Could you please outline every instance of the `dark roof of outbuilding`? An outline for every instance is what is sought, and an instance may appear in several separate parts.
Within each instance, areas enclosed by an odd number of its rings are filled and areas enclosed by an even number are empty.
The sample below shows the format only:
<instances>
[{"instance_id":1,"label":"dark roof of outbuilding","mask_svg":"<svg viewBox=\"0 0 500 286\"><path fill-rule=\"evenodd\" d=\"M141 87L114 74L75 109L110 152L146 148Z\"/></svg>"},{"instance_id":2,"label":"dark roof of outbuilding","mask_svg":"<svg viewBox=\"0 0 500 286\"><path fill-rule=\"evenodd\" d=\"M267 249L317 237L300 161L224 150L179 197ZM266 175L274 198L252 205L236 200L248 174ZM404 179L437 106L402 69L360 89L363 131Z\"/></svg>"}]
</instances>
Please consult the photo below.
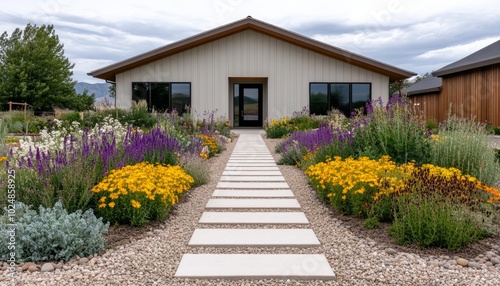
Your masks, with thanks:
<instances>
[{"instance_id":1,"label":"dark roof of outbuilding","mask_svg":"<svg viewBox=\"0 0 500 286\"><path fill-rule=\"evenodd\" d=\"M327 56L389 77L390 81L402 80L415 75L413 72L398 68L330 45L270 24L250 17L243 19L187 38L158 48L150 51L99 69L89 72L88 75L98 78L114 81L116 80L116 75L135 68L207 43L232 35L245 30L254 30L289 43L302 47Z\"/></svg>"},{"instance_id":2,"label":"dark roof of outbuilding","mask_svg":"<svg viewBox=\"0 0 500 286\"><path fill-rule=\"evenodd\" d=\"M450 74L468 70L476 68L490 65L500 63L500 40L462 59L448 65L432 73L435 76L444 76Z\"/></svg>"},{"instance_id":3,"label":"dark roof of outbuilding","mask_svg":"<svg viewBox=\"0 0 500 286\"><path fill-rule=\"evenodd\" d=\"M441 90L442 84L442 78L431 76L428 77L408 87L406 90L407 95L412 96L410 95L415 95L424 93L437 92Z\"/></svg>"}]
</instances>

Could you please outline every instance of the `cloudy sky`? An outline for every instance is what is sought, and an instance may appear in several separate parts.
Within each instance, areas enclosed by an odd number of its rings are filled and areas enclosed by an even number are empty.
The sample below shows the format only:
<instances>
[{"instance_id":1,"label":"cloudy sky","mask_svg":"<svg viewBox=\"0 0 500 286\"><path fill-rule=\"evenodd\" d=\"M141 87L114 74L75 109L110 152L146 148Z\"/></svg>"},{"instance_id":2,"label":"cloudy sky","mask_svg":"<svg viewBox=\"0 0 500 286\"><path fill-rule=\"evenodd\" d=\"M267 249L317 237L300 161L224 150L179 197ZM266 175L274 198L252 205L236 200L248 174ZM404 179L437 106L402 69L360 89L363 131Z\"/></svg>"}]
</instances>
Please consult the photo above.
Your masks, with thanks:
<instances>
[{"instance_id":1,"label":"cloudy sky","mask_svg":"<svg viewBox=\"0 0 500 286\"><path fill-rule=\"evenodd\" d=\"M74 79L83 82L104 82L87 76L88 72L184 38L243 18L249 15L255 18L356 53L421 74L435 70L464 57L500 39L500 5L497 0L369 0L365 1L313 0L302 1L296 0L279 1L267 0L139 0L104 1L100 0L3 0L0 12L0 32L6 31L10 34L17 27L24 28L27 23L44 24L53 24L71 62L75 63Z\"/></svg>"}]
</instances>

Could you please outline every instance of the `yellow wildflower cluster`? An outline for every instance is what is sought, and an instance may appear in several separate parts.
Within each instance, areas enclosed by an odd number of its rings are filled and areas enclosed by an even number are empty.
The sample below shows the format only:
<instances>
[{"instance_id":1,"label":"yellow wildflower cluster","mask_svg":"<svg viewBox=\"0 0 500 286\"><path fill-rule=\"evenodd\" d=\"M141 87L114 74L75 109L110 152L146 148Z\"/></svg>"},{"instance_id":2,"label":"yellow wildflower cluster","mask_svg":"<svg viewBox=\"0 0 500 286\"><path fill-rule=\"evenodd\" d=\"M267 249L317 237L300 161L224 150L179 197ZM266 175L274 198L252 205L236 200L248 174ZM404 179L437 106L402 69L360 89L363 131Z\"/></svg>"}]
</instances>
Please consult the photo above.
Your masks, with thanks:
<instances>
[{"instance_id":1,"label":"yellow wildflower cluster","mask_svg":"<svg viewBox=\"0 0 500 286\"><path fill-rule=\"evenodd\" d=\"M6 156L2 156L1 158L0 156L0 163L4 162L8 159L7 158Z\"/></svg>"},{"instance_id":2,"label":"yellow wildflower cluster","mask_svg":"<svg viewBox=\"0 0 500 286\"><path fill-rule=\"evenodd\" d=\"M320 196L329 201L337 209L344 212L361 216L366 215L366 209L383 197L389 198L413 191L422 192L441 193L446 197L455 197L467 204L477 203L484 200L490 203L494 201L500 201L500 191L496 188L485 185L472 176L466 175L456 168L445 168L427 164L417 167L412 163L397 166L395 162L391 161L389 156L384 156L378 160L372 160L366 157L355 159L351 158L343 159L339 157L309 167L304 173L308 176L312 186L317 190ZM484 197L486 191L488 199L482 200L478 197Z\"/></svg>"},{"instance_id":3,"label":"yellow wildflower cluster","mask_svg":"<svg viewBox=\"0 0 500 286\"><path fill-rule=\"evenodd\" d=\"M92 192L101 196L98 201L98 210L103 214L104 218L112 222L127 222L134 221L134 217L160 219L169 208L178 202L180 196L189 189L194 181L180 166L172 166L156 165L145 162L134 165L126 166L120 169L112 170L102 181L92 188ZM141 223L134 224L139 225L143 222L141 219Z\"/></svg>"},{"instance_id":4,"label":"yellow wildflower cluster","mask_svg":"<svg viewBox=\"0 0 500 286\"><path fill-rule=\"evenodd\" d=\"M384 156L378 160L372 160L367 157L362 157L358 159L349 158L345 159L336 156L333 160L328 160L309 167L305 173L309 178L312 184L323 198L329 200L334 207L345 212L361 216L366 215L366 211L373 202L377 200L380 195L393 192L404 184L403 179L409 176L413 168L413 164L409 164L398 166L390 160L390 156Z\"/></svg>"},{"instance_id":5,"label":"yellow wildflower cluster","mask_svg":"<svg viewBox=\"0 0 500 286\"><path fill-rule=\"evenodd\" d=\"M316 182L316 188L325 189L329 186L333 187L340 186L342 190L342 196L350 192L364 193L365 189L364 185L381 190L393 191L403 184L402 178L409 175L413 168L412 164L398 166L390 160L390 156L384 156L378 160L372 160L367 157L362 157L358 159L348 158L344 160L340 157L336 157L332 160L314 165L308 168L305 173L309 176L310 180Z\"/></svg>"},{"instance_id":6,"label":"yellow wildflower cluster","mask_svg":"<svg viewBox=\"0 0 500 286\"><path fill-rule=\"evenodd\" d=\"M201 136L202 142L202 146L204 146L208 147L209 151L209 154L207 154L208 156L211 154L217 154L221 152L222 151L220 146L218 142L216 137L213 135L210 136L205 134L202 134ZM199 155L203 157L201 154Z\"/></svg>"}]
</instances>

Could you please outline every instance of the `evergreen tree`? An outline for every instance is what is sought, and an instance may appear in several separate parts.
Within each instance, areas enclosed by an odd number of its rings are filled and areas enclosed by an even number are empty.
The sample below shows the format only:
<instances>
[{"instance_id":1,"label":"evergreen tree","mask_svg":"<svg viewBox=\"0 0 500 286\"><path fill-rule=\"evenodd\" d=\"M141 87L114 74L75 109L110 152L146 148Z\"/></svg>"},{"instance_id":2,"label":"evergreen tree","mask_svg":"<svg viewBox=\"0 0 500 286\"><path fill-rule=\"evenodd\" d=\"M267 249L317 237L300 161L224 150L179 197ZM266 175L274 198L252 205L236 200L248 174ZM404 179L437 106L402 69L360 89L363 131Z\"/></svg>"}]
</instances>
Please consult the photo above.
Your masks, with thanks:
<instances>
[{"instance_id":1,"label":"evergreen tree","mask_svg":"<svg viewBox=\"0 0 500 286\"><path fill-rule=\"evenodd\" d=\"M29 23L24 30L18 28L9 36L5 31L0 37L0 99L5 109L7 101L22 102L27 102L37 111L51 111L54 107L82 110L89 109L94 101L94 96L86 93L77 95L74 87L75 83L72 79L74 65L68 59L64 54L64 45L59 40L52 25L43 25L38 27Z\"/></svg>"}]
</instances>

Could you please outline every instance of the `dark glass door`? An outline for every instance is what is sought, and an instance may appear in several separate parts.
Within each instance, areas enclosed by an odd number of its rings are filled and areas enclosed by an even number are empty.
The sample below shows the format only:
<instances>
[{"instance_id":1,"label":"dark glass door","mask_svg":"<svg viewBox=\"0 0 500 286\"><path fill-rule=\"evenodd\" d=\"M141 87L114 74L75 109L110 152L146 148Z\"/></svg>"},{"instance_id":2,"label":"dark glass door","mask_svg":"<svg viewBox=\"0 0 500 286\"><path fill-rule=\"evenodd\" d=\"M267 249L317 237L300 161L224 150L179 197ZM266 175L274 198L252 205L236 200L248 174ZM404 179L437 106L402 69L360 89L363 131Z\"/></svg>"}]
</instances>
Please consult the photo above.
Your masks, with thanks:
<instances>
[{"instance_id":1,"label":"dark glass door","mask_svg":"<svg viewBox=\"0 0 500 286\"><path fill-rule=\"evenodd\" d=\"M262 119L262 84L239 84L239 126L252 127L262 127L263 120Z\"/></svg>"}]
</instances>

